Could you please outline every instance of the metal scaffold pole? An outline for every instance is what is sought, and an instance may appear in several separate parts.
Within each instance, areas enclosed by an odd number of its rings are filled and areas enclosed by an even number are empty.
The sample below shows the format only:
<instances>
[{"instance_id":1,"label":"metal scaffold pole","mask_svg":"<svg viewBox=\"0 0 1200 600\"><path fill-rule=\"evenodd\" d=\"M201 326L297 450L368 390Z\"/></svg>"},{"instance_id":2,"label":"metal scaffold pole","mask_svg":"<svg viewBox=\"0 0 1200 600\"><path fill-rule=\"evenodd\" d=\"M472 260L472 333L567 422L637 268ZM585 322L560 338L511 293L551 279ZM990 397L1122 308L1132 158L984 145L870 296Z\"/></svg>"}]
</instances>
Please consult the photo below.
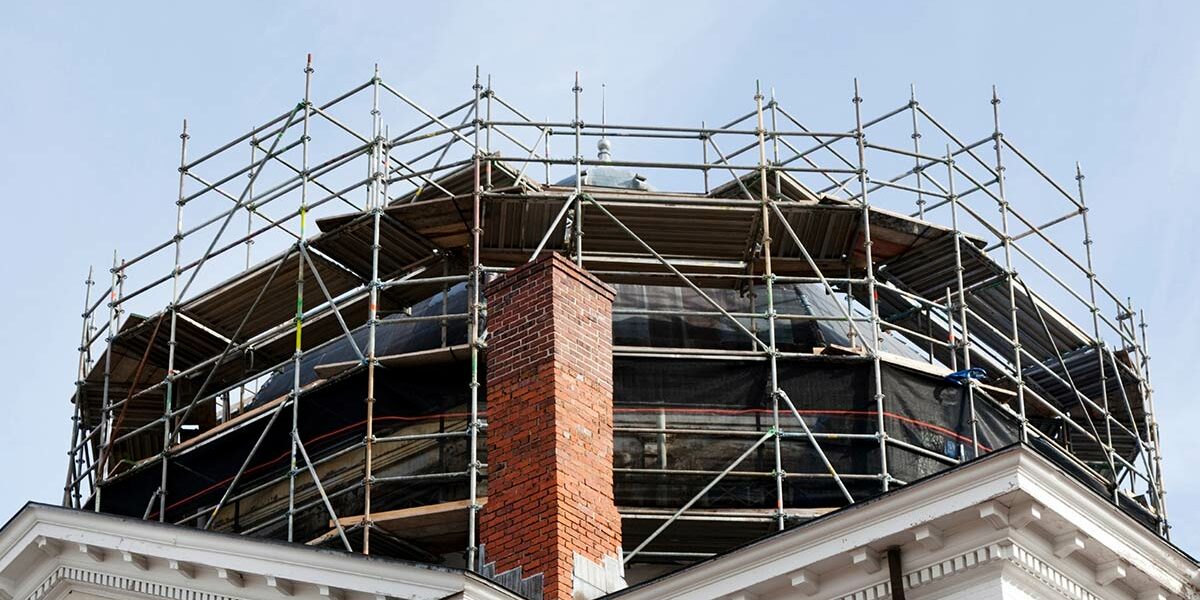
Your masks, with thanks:
<instances>
[{"instance_id":1,"label":"metal scaffold pole","mask_svg":"<svg viewBox=\"0 0 1200 600\"><path fill-rule=\"evenodd\" d=\"M570 118L531 120L476 71L471 95L445 110L428 110L383 80L380 73L324 103L312 96L312 57L305 64L304 98L291 109L198 158L183 128L174 236L126 261L113 257L111 288L86 291L63 504L112 511L118 494L134 494L146 518L264 536L351 548L347 533L360 541L363 554L433 551L405 530L403 520L445 499L455 541L469 570L481 571L479 518L486 498L486 281L544 252L560 252L618 290L612 355L619 370L643 359L754 369L757 402L721 413L719 425L700 411L676 418L671 402L637 410L626 380L614 389L616 447L642 442L643 460L614 466L618 483L700 477L709 484L678 511L665 510L652 537L630 542L623 561L697 558L655 537L670 524L727 517L724 487L746 483L761 493L748 520L782 529L804 514L796 499L818 485L825 509L868 496L907 484L913 456L941 468L981 455L1006 436L1021 436L1111 488L1110 501L1141 504L1160 515L1160 534L1168 534L1158 431L1154 418L1144 320L1093 271L1093 248L1082 188L1066 192L1001 133L998 94L992 89L993 129L979 140L960 140L917 101L914 85L894 109L870 119L854 80L854 123L822 131L806 127L756 81L754 109L714 126L609 125L603 92L598 123L585 123L580 73L574 73ZM894 376L912 373L935 380L971 367L985 367L1003 382L990 386L966 377L956 402L970 418L918 438ZM835 417L800 377L814 364L854 369L855 410ZM389 375L431 374L469 368L427 414L392 400L417 391L392 387ZM740 444L714 465L689 466L684 439ZM363 394L363 412L325 423L317 417L345 388ZM1055 239L1056 225L1082 215L1084 248ZM1043 188L1070 211L1041 202L1035 223L1017 200ZM216 453L229 452L228 464L202 476L188 469ZM392 138L382 115L398 101L406 131ZM630 140L630 155L612 157L608 138ZM252 243L276 257L251 264ZM244 210L246 229L221 239ZM156 303L152 318L121 314ZM600 155L584 156L589 138L600 138ZM1017 275L1029 268L1048 292ZM1091 327L1082 326L1082 306L1092 312ZM187 262L183 245L204 253ZM994 199L999 214L977 208ZM549 153L556 130L560 156ZM1115 304L1116 318L1098 308Z\"/></svg>"},{"instance_id":2,"label":"metal scaffold pole","mask_svg":"<svg viewBox=\"0 0 1200 600\"><path fill-rule=\"evenodd\" d=\"M1156 488L1159 501L1158 509L1160 516L1160 532L1169 539L1170 531L1166 502L1166 495L1165 484L1163 476L1159 427L1154 415L1153 389L1150 383L1150 357L1147 336L1148 326L1145 319L1144 311L1138 310L1138 329L1140 333L1140 344L1142 384L1146 401L1147 434L1150 439L1150 444L1153 450L1154 470L1150 475L1152 485Z\"/></svg>"},{"instance_id":3,"label":"metal scaffold pole","mask_svg":"<svg viewBox=\"0 0 1200 600\"><path fill-rule=\"evenodd\" d=\"M385 194L381 188L388 165L386 161L379 103L379 88L380 76L377 64L373 79L372 123L375 145L371 155L370 170L371 183L369 188L368 205L372 222L371 269L368 304L366 361L367 375L366 410L366 434L364 440L364 507L362 521L362 554L370 554L370 542L373 481L374 421L376 374L378 363L376 351L379 291L380 226Z\"/></svg>"},{"instance_id":4,"label":"metal scaffold pole","mask_svg":"<svg viewBox=\"0 0 1200 600\"><path fill-rule=\"evenodd\" d=\"M478 501L478 489L479 469L478 450L480 423L479 414L479 399L481 346L480 335L483 274L480 249L482 228L481 216L482 212L481 163L482 159L479 144L481 120L479 116L480 95L482 89L477 65L473 87L473 153L472 168L473 172L470 259L468 344L470 349L469 416L468 498L468 523L467 570L476 571L482 566L478 564L478 514L481 507Z\"/></svg>"},{"instance_id":5,"label":"metal scaffold pole","mask_svg":"<svg viewBox=\"0 0 1200 600\"><path fill-rule=\"evenodd\" d=\"M112 366L112 345L118 329L120 309L119 298L121 273L118 268L117 252L114 250L108 303L109 315L105 342L106 346L100 421L100 441L98 454L96 460L95 486L93 507L96 512L101 512L102 489L105 479L106 467L104 463L108 453L108 446L111 442L111 434L108 430L109 425Z\"/></svg>"},{"instance_id":6,"label":"metal scaffold pole","mask_svg":"<svg viewBox=\"0 0 1200 600\"><path fill-rule=\"evenodd\" d=\"M915 95L915 84L910 84L910 96L909 111L911 115L912 131L911 135L913 150L914 167L912 172L915 176L917 216L924 221L926 201L922 183L923 175L920 147L921 135L919 129L918 109L919 104Z\"/></svg>"},{"instance_id":7,"label":"metal scaffold pole","mask_svg":"<svg viewBox=\"0 0 1200 600\"><path fill-rule=\"evenodd\" d=\"M775 490L776 494L776 515L777 527L781 530L785 528L784 493L783 487L784 473L782 462L782 434L780 420L780 395L778 375L778 353L776 339L777 316L774 298L774 276L772 266L772 241L770 231L770 221L768 177L768 166L766 156L766 134L763 110L763 96L757 81L754 99L757 122L757 137L759 168L760 231L761 235L759 242L764 263L763 281L767 298L768 345L766 350L769 358L772 419L771 431L773 440Z\"/></svg>"},{"instance_id":8,"label":"metal scaffold pole","mask_svg":"<svg viewBox=\"0 0 1200 600\"><path fill-rule=\"evenodd\" d=\"M1019 437L1022 442L1029 443L1029 427L1026 409L1025 392L1025 380L1022 365L1022 348L1020 340L1019 313L1016 298L1016 281L1017 273L1012 260L1013 237L1010 233L1005 168L1002 161L1003 151L1003 135L1000 129L999 112L1000 100L993 85L991 102L993 109L993 133L995 157L995 167L999 209L1001 220L1001 230L1009 313L1011 326L1010 340L1012 347L1012 366L1020 423Z\"/></svg>"},{"instance_id":9,"label":"metal scaffold pole","mask_svg":"<svg viewBox=\"0 0 1200 600\"><path fill-rule=\"evenodd\" d=\"M1093 268L1092 247L1093 241L1091 237L1083 186L1084 175L1078 162L1076 162L1076 178L1084 240L1086 275L1089 287L1089 309L1093 326L1093 334L1092 345L1096 351L1100 378L1100 385L1102 404L1105 421L1105 452L1109 455L1107 460L1112 465L1114 458L1112 431L1112 416L1109 408L1107 368L1106 364L1106 346L1101 336L1100 321L1100 310L1097 304L1097 292L1096 278ZM1120 503L1119 487L1116 483L1117 474L1114 467L1112 489L1113 501Z\"/></svg>"},{"instance_id":10,"label":"metal scaffold pole","mask_svg":"<svg viewBox=\"0 0 1200 600\"><path fill-rule=\"evenodd\" d=\"M492 107L494 94L492 84L492 77L489 73L486 78L486 86L483 92L483 96L485 103L485 113L483 126L485 135L484 146L484 154L490 158L492 155ZM492 179L493 165L489 159L484 172L484 190L490 191L493 186Z\"/></svg>"},{"instance_id":11,"label":"metal scaffold pole","mask_svg":"<svg viewBox=\"0 0 1200 600\"><path fill-rule=\"evenodd\" d=\"M574 100L574 119L572 124L574 131L574 155L575 179L572 214L571 245L574 261L581 267L583 263L582 252L582 195L583 173L582 169L583 161L581 149L581 137L583 124L580 112L580 99L583 89L580 84L578 71L576 71L574 85L572 89Z\"/></svg>"},{"instance_id":12,"label":"metal scaffold pole","mask_svg":"<svg viewBox=\"0 0 1200 600\"><path fill-rule=\"evenodd\" d=\"M967 316L968 311L966 291L963 274L962 250L964 233L958 221L959 199L955 192L955 161L947 145L945 159L947 167L947 196L950 202L952 228L954 232L954 242L955 276L957 287L957 304L961 334L957 345L962 353L962 368L969 373L971 369L971 344ZM978 437L978 422L976 409L975 388L974 378L970 374L962 380L962 384L965 388L968 405L971 436L972 458L977 458L980 454L980 443ZM947 307L948 319L951 312L951 306L948 302Z\"/></svg>"},{"instance_id":13,"label":"metal scaffold pole","mask_svg":"<svg viewBox=\"0 0 1200 600\"><path fill-rule=\"evenodd\" d=\"M303 351L302 337L303 329L304 306L305 264L303 257L306 248L305 225L308 208L307 201L308 180L309 128L312 105L310 99L311 81L313 71L311 53L306 60L301 145L301 174L298 252L301 256L297 268L297 292L295 326L295 348L293 360L292 414L287 523L288 541L294 541L296 486L296 476L299 471L298 461L299 447L299 416L301 388L301 374Z\"/></svg>"},{"instance_id":14,"label":"metal scaffold pole","mask_svg":"<svg viewBox=\"0 0 1200 600\"><path fill-rule=\"evenodd\" d=\"M91 317L91 294L94 283L93 268L89 267L85 283L85 299L81 316L82 322L77 365L72 422L71 446L67 454L69 459L66 482L64 488L63 505L76 508L81 507L81 497L80 488L84 462L82 456L88 444L84 440L92 438L91 430L87 426L87 417L85 393L86 380L90 366L88 358Z\"/></svg>"},{"instance_id":15,"label":"metal scaffold pole","mask_svg":"<svg viewBox=\"0 0 1200 600\"><path fill-rule=\"evenodd\" d=\"M165 383L161 472L158 500L158 517L160 522L166 521L169 461L173 426L172 419L175 397L177 392L175 360L178 341L177 334L178 308L180 302L179 291L180 266L182 259L184 193L187 173L187 142L189 138L187 120L184 118L180 140L180 161L175 233L174 238L174 266L172 270L172 290L171 294L167 371Z\"/></svg>"},{"instance_id":16,"label":"metal scaffold pole","mask_svg":"<svg viewBox=\"0 0 1200 600\"><path fill-rule=\"evenodd\" d=\"M249 269L251 265L252 255L252 249L254 242L253 235L253 220L254 210L252 202L247 202L246 207L247 225L245 239L245 268ZM247 189L247 197L253 199L254 197L254 181L255 171L254 166L257 162L257 153L259 140L251 133L250 140L250 161L249 166L246 171L246 176L248 180Z\"/></svg>"},{"instance_id":17,"label":"metal scaffold pole","mask_svg":"<svg viewBox=\"0 0 1200 600\"><path fill-rule=\"evenodd\" d=\"M862 225L863 249L865 261L865 274L869 304L871 331L871 343L867 348L872 364L873 395L877 414L876 424L879 441L880 461L880 479L883 492L889 491L892 479L888 466L888 437L885 419L885 397L882 385L882 370L880 354L881 336L878 308L877 284L875 275L870 224L870 204L868 198L868 173L865 165L866 155L866 143L861 110L862 99L860 95L858 79L854 78L854 98L853 99L855 118L855 136L858 162L856 170L856 175L859 182Z\"/></svg>"},{"instance_id":18,"label":"metal scaffold pole","mask_svg":"<svg viewBox=\"0 0 1200 600\"><path fill-rule=\"evenodd\" d=\"M246 233L244 237L245 251L245 269L249 270L252 263L252 251L254 243L253 228L253 220L254 214L253 201L248 201L245 206L246 212ZM258 140L252 130L249 137L250 157L249 166L246 170L247 184L247 198L254 199L254 183L255 171L254 167L257 161ZM248 386L244 383L239 386L238 413L240 414L245 408L245 402ZM257 393L259 387L255 384L252 393ZM231 415L225 414L225 420L229 419Z\"/></svg>"}]
</instances>

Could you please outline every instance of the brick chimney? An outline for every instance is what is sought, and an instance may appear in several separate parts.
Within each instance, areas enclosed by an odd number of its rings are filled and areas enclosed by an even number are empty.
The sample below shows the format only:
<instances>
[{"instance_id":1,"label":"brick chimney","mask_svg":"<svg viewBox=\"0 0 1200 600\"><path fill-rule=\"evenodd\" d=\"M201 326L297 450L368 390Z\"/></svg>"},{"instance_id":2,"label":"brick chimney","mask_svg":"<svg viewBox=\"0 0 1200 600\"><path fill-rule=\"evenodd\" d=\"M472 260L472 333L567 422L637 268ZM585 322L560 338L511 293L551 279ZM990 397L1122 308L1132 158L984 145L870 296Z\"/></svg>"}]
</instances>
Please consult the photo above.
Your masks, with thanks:
<instances>
[{"instance_id":1,"label":"brick chimney","mask_svg":"<svg viewBox=\"0 0 1200 600\"><path fill-rule=\"evenodd\" d=\"M485 290L488 304L487 399L488 501L480 516L483 572L535 596L539 577L543 599L554 600L592 598L625 586L620 560L621 526L613 495L612 338L612 289L558 253L550 253L508 273L491 282Z\"/></svg>"}]
</instances>

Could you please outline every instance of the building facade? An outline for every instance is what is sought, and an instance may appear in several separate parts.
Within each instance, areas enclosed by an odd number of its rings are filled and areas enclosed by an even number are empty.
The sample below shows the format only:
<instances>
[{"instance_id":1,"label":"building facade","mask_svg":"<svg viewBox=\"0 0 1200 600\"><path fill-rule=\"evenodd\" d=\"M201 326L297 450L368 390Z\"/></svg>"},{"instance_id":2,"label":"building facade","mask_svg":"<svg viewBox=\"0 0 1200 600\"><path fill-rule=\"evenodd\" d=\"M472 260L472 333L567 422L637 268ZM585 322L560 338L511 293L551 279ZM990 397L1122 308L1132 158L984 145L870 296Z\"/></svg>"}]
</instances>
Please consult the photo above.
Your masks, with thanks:
<instances>
[{"instance_id":1,"label":"building facade","mask_svg":"<svg viewBox=\"0 0 1200 600\"><path fill-rule=\"evenodd\" d=\"M1179 600L1199 597L1200 564L1136 522L1032 450L1017 445L875 499L846 508L670 574L607 595L577 583L564 598L642 600L762 600L787 599L864 600L898 598L929 600ZM390 598L484 600L525 598L489 579L469 571L372 557L31 503L0 529L0 598L27 600L71 598L215 600L297 598L359 600ZM595 570L575 566L578 579L594 577ZM570 551L571 547L572 537L556 541ZM892 592L899 584L904 596Z\"/></svg>"},{"instance_id":2,"label":"building facade","mask_svg":"<svg viewBox=\"0 0 1200 600\"><path fill-rule=\"evenodd\" d=\"M570 122L532 121L478 77L459 106L432 112L379 76L327 101L314 101L310 61L300 103L242 137L195 157L183 127L174 235L138 256L115 257L107 282L87 281L63 511L31 505L4 530L0 587L10 596L321 597L596 599L601 598L947 597L1191 598L1195 562L1171 546L1144 318L1095 273L1081 171L1072 190L1056 182L1000 131L998 97L987 133L974 143L950 132L916 98L871 118L855 83L852 126L811 128L756 88L750 111L716 128L588 123L576 80ZM1075 249L1054 236L1070 223L1080 225L1085 244ZM599 153L591 159L582 150L594 136Z\"/></svg>"}]
</instances>

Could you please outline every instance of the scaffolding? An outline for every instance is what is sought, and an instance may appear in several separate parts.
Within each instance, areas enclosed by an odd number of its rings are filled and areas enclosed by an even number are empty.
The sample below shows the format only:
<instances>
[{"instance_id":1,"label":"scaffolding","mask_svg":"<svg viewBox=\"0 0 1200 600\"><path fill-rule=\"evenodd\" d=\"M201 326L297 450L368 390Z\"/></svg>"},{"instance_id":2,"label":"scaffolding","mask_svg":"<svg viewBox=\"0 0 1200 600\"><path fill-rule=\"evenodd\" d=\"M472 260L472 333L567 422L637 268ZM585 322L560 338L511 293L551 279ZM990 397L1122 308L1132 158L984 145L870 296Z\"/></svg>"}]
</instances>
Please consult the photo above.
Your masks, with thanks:
<instances>
[{"instance_id":1,"label":"scaffolding","mask_svg":"<svg viewBox=\"0 0 1200 600\"><path fill-rule=\"evenodd\" d=\"M678 509L635 514L651 524L624 558L694 560L707 554L654 551L653 541L680 520L758 519L780 529L813 514L786 506L784 486L792 477L831 481L846 504L906 484L887 463L898 449L950 467L983 453L976 411L998 411L1017 422L1020 441L1048 451L1123 507L1144 516L1160 535L1168 535L1158 431L1154 418L1144 315L1095 274L1082 170L1076 167L1074 190L1059 184L1000 129L1000 98L992 91L990 128L978 138L960 139L915 98L869 119L855 80L850 127L813 130L756 85L748 111L718 127L613 124L585 122L579 74L571 89L572 120L540 121L527 117L477 73L465 100L442 112L427 109L378 74L321 104L312 100L314 70L309 56L299 101L280 115L196 158L189 158L189 126L183 124L174 235L135 256L113 258L108 287L98 293L90 270L86 282L64 506L113 511L109 489L141 473L156 473L157 486L138 502L143 518L227 529L229 506L254 495L275 494L287 506L241 531L372 553L375 538L396 542L378 523L380 489L431 481L466 483L466 498L449 513L466 537L465 565L479 570L477 524L487 470L482 447L487 422L481 396L486 336L485 281L548 252L562 252L609 283L680 286L702 307L678 315L718 319L744 339L744 348L693 350L616 345L617 357L734 359L767 363L768 417L750 430L701 428L661 410L654 425L617 420L617 435L736 438L749 445L727 467L687 473L707 482ZM875 431L858 434L816 432L802 398L794 400L780 384L779 365L814 357L780 348L775 334L785 323L819 319L843 327L849 341L837 355L869 366ZM925 364L903 366L936 374L963 373L970 431L959 454L936 453L890 434L883 372L898 360L885 349L898 342L925 355ZM377 435L376 387L379 370L465 355L468 367L460 388L464 411L442 416L437 429ZM320 388L362 380L365 419L362 439L321 453L301 433L301 400ZM451 471L382 476L379 466L401 447L441 440L465 443L465 467ZM757 514L695 509L697 501L731 476L773 480L775 509ZM442 331L438 349L381 355L376 334L385 313L400 321L435 321ZM179 459L197 447L239 434L245 452L233 477L214 479ZM778 285L812 284L837 300L835 316L792 314L779 310ZM878 458L870 472L840 472L823 448L847 437L875 445ZM674 191L589 186L586 172L599 168L639 169ZM277 423L288 423L286 469L263 477L261 450ZM338 342L351 349L353 359L318 364L319 381L301 381L302 364ZM816 472L787 472L785 446L811 450L823 467ZM297 515L328 516L329 532L315 539L297 538ZM751 309L734 311L712 294L721 287L748 290ZM198 507L172 464L220 496ZM618 156L584 157L585 138L625 143ZM275 399L258 398L263 385L291 368L291 390ZM441 296L441 314L408 315L414 302ZM466 284L466 310L448 313L450 288ZM744 468L747 458L766 451L767 469ZM250 251L264 246L280 252L255 264ZM454 343L447 331L465 323L466 343ZM617 314L652 315L654 310L618 307ZM668 472L664 440L660 466L642 472ZM362 509L338 515L348 497ZM1082 233L1081 249L1060 239Z\"/></svg>"}]
</instances>

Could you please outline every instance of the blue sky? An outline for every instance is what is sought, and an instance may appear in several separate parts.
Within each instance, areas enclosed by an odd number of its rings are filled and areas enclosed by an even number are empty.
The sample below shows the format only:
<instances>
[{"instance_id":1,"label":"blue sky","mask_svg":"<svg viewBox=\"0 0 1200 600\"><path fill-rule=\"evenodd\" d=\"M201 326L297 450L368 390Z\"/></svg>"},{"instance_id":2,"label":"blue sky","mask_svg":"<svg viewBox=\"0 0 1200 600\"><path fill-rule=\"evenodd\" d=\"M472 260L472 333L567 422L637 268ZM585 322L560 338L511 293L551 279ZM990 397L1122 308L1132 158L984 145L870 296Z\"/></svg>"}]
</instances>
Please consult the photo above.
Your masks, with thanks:
<instances>
[{"instance_id":1,"label":"blue sky","mask_svg":"<svg viewBox=\"0 0 1200 600\"><path fill-rule=\"evenodd\" d=\"M493 75L497 87L521 105L565 121L570 115L570 80L578 69L590 91L606 82L610 120L674 122L693 125L748 111L756 79L773 88L793 113L844 129L851 120L852 77L861 79L866 113L878 113L906 102L910 83L940 119L977 137L990 132L990 86L1001 90L1005 133L1019 140L1023 150L1065 183L1078 159L1086 170L1097 270L1148 312L1156 394L1175 542L1200 555L1200 482L1193 476L1200 440L1191 430L1200 415L1191 395L1197 339L1197 279L1188 267L1198 211L1193 194L1200 170L1191 148L1200 130L1200 43L1192 28L1199 15L1195 3L978 3L612 2L587 4L570 2L434 3L404 9L400 3L321 2L172 4L6 3L0 8L0 196L3 218L0 367L8 390L1 401L0 521L28 499L56 502L61 492L84 275L90 263L104 268L115 246L126 256L172 235L180 120L190 119L194 148L209 149L293 105L300 98L304 55L315 54L317 97L365 80L378 62L386 78L429 106L440 107L468 95L475 64ZM594 94L586 108L597 119Z\"/></svg>"}]
</instances>

